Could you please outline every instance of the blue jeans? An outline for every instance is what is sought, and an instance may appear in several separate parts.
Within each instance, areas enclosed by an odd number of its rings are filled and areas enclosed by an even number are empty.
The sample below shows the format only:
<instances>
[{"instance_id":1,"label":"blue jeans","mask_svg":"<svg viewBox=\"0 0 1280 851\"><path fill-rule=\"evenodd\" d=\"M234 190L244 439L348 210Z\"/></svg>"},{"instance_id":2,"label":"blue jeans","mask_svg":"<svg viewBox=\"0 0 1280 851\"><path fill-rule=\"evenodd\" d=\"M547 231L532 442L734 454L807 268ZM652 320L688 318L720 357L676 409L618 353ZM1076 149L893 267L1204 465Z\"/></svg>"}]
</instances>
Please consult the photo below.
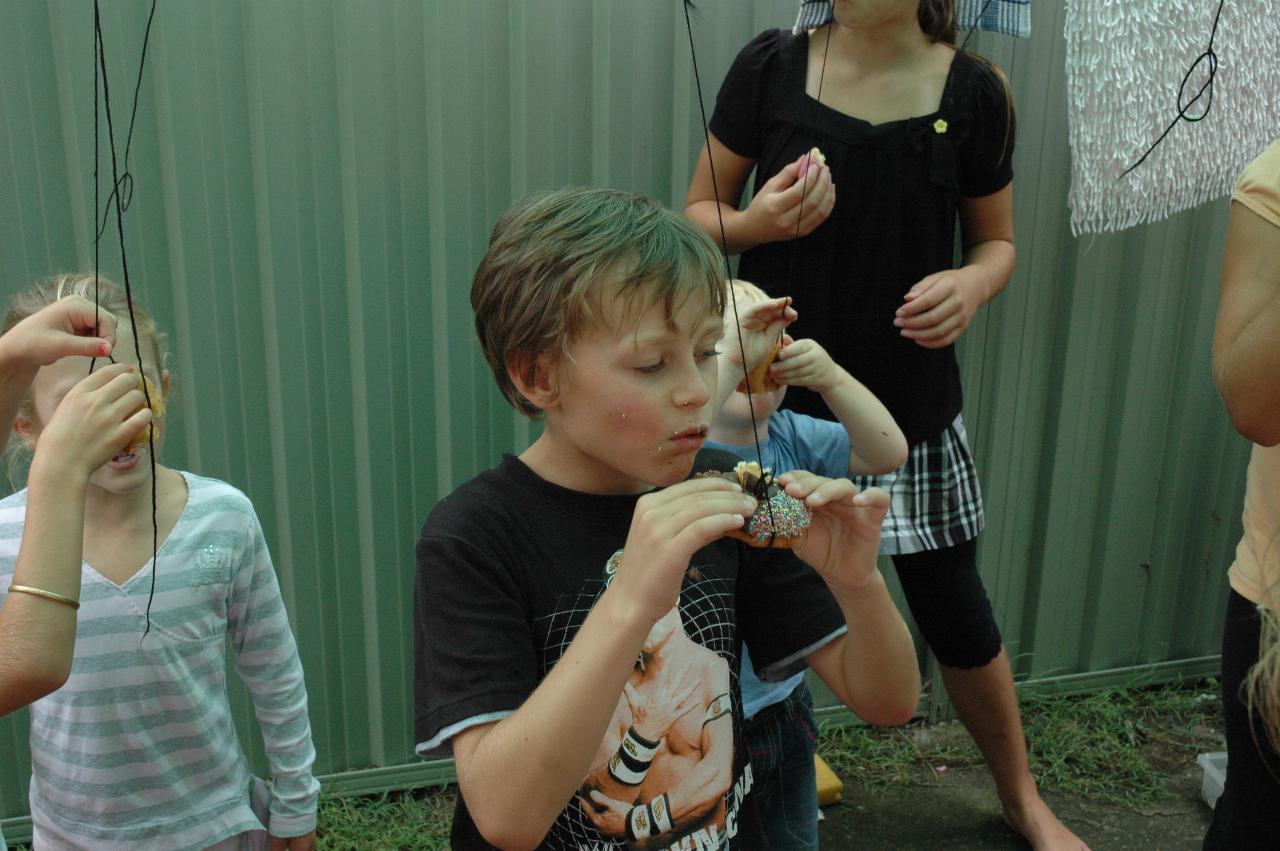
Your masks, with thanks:
<instances>
[{"instance_id":1,"label":"blue jeans","mask_svg":"<svg viewBox=\"0 0 1280 851\"><path fill-rule=\"evenodd\" d=\"M753 794L761 821L773 851L815 851L818 847L818 807L814 759L817 733L811 694L802 681L787 698L762 710L747 722L746 734L753 774Z\"/></svg>"}]
</instances>

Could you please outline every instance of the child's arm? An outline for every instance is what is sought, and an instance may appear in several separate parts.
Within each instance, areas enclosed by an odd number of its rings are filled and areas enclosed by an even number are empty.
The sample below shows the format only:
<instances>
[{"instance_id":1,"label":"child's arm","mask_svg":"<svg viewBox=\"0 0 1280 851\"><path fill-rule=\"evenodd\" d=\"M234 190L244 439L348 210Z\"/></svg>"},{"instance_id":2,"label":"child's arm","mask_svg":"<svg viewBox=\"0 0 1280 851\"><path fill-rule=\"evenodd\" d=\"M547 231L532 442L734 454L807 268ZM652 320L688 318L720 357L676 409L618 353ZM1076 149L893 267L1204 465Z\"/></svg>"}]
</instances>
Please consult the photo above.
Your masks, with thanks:
<instances>
[{"instance_id":1,"label":"child's arm","mask_svg":"<svg viewBox=\"0 0 1280 851\"><path fill-rule=\"evenodd\" d=\"M303 671L267 545L256 516L248 506L249 520L244 546L234 570L228 608L228 628L236 658L236 670L250 691L272 773L269 832L273 849L309 849L314 846L319 784L312 774L315 752L311 735Z\"/></svg>"},{"instance_id":2,"label":"child's arm","mask_svg":"<svg viewBox=\"0 0 1280 851\"><path fill-rule=\"evenodd\" d=\"M1280 443L1280 272L1280 228L1238 202L1231 205L1221 278L1220 303L1213 339L1213 368L1215 381L1236 430L1253 442L1267 447Z\"/></svg>"},{"instance_id":3,"label":"child's arm","mask_svg":"<svg viewBox=\"0 0 1280 851\"><path fill-rule=\"evenodd\" d=\"M805 660L843 702L863 720L878 725L904 724L915 712L920 692L920 674L913 641L877 567L881 524L889 506L888 494L875 487L859 493L848 479L827 479L800 470L779 477L790 495L804 500L814 511L813 524L793 551L821 576L843 613L848 632L811 653Z\"/></svg>"},{"instance_id":4,"label":"child's arm","mask_svg":"<svg viewBox=\"0 0 1280 851\"><path fill-rule=\"evenodd\" d=\"M759 365L770 353L786 326L798 318L789 297L780 297L761 302L737 305L736 322L733 307L726 309L724 332L718 344L719 360L716 395L713 400L712 417L716 415L747 372ZM745 368L743 362L744 350L746 358Z\"/></svg>"},{"instance_id":5,"label":"child's arm","mask_svg":"<svg viewBox=\"0 0 1280 851\"><path fill-rule=\"evenodd\" d=\"M901 334L926 348L942 348L952 344L969 326L977 309L1000 293L1012 275L1016 253L1013 240L1012 207L1012 185L1008 184L1002 189L984 197L961 199L960 218L964 251L961 267L928 275L913 286L904 296L904 305L898 309L894 322L901 330Z\"/></svg>"},{"instance_id":6,"label":"child's arm","mask_svg":"<svg viewBox=\"0 0 1280 851\"><path fill-rule=\"evenodd\" d=\"M908 449L906 438L888 410L868 389L837 364L821 346L811 339L804 339L784 345L770 374L780 384L807 387L821 394L825 403L845 429L851 446L848 475L870 475L886 473L896 469L906 460Z\"/></svg>"},{"instance_id":7,"label":"child's arm","mask_svg":"<svg viewBox=\"0 0 1280 851\"><path fill-rule=\"evenodd\" d=\"M643 496L637 504L620 568L559 661L515 713L495 723L470 727L451 738L459 787L475 825L488 842L502 848L535 848L582 784L650 628L677 603L680 585L693 553L743 523L756 504L732 484L720 479L695 479Z\"/></svg>"},{"instance_id":8,"label":"child's arm","mask_svg":"<svg viewBox=\"0 0 1280 851\"><path fill-rule=\"evenodd\" d=\"M0 609L0 716L17 709L63 686L70 672L76 632L76 607L67 601L79 602L80 592L84 506L89 476L136 436L151 419L135 372L126 364L105 365L73 387L61 401L42 433L31 465L21 543L9 589ZM38 591L50 592L66 601L41 595Z\"/></svg>"},{"instance_id":9,"label":"child's arm","mask_svg":"<svg viewBox=\"0 0 1280 851\"><path fill-rule=\"evenodd\" d=\"M783 168L762 185L746 209L739 211L738 206L746 181L756 164L754 160L736 154L713 135L709 133L710 149L714 154L716 182L712 181L708 147L703 145L685 201L685 215L707 232L719 247L722 241L721 218L729 254L738 254L764 243L787 240L808 235L829 217L835 202L835 190L828 166L809 162L807 153ZM717 189L720 202L717 209L716 195ZM800 171L804 165L807 174Z\"/></svg>"}]
</instances>

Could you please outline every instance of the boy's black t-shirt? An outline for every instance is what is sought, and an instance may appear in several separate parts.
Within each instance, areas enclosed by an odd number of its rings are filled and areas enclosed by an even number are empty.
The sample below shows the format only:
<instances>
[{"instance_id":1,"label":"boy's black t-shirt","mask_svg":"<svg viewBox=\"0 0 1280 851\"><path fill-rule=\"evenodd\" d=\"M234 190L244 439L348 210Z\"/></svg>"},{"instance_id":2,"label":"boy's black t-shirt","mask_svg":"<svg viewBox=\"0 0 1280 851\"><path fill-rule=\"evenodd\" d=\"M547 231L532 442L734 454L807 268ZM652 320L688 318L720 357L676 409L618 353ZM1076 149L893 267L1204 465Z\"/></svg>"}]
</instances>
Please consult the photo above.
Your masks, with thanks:
<instances>
[{"instance_id":1,"label":"boy's black t-shirt","mask_svg":"<svg viewBox=\"0 0 1280 851\"><path fill-rule=\"evenodd\" d=\"M741 645L747 640L761 677L778 680L803 667L803 657L844 631L843 617L821 578L789 551L754 549L732 539L723 539L695 553L679 597L678 625L655 651L642 654L583 787L557 819L540 848L555 849L765 848L752 802L748 754L742 744L738 672ZM568 490L543 480L515 457L506 456L499 466L466 483L436 506L426 521L418 544L415 592L415 735L420 756L449 755L449 739L463 729L512 715L560 658L607 585L629 530L638 496L596 496ZM640 786L618 784L607 763L639 721L630 700L645 701L677 690L683 710L664 733L640 739L657 746ZM631 841L621 827L631 806L668 807L677 818L655 819L666 831L647 840ZM487 849L460 797L454 820L452 848ZM704 449L694 469L730 469L738 459L727 453ZM663 672L681 671L695 692L662 681ZM641 717L661 717L652 707L641 706ZM673 613L659 623L676 623Z\"/></svg>"}]
</instances>

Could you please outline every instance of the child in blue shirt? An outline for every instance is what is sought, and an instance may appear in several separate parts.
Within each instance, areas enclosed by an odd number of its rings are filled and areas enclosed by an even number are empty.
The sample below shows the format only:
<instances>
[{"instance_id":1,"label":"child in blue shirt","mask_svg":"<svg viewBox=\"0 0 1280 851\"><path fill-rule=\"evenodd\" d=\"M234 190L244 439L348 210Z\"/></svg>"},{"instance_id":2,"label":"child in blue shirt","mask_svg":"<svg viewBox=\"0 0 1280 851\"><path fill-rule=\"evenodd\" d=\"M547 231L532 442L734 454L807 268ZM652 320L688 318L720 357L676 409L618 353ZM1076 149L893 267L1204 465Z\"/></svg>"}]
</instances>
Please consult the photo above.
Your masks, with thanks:
<instances>
[{"instance_id":1,"label":"child in blue shirt","mask_svg":"<svg viewBox=\"0 0 1280 851\"><path fill-rule=\"evenodd\" d=\"M778 388L749 396L735 390L711 425L707 447L725 449L748 459L755 459L757 443L763 463L778 475L797 468L830 477L861 476L887 473L898 468L907 457L907 441L884 405L864 386L831 359L830 355L812 339L794 341L784 336L785 343L769 373ZM774 851L817 849L817 797L814 759L816 731L812 702L802 671L778 682L763 682L756 674L747 647L743 649L741 684L747 742L758 796L757 809ZM788 385L805 386L820 394L838 422L779 409ZM734 281L731 290L740 307L769 300L766 294L750 282Z\"/></svg>"}]
</instances>

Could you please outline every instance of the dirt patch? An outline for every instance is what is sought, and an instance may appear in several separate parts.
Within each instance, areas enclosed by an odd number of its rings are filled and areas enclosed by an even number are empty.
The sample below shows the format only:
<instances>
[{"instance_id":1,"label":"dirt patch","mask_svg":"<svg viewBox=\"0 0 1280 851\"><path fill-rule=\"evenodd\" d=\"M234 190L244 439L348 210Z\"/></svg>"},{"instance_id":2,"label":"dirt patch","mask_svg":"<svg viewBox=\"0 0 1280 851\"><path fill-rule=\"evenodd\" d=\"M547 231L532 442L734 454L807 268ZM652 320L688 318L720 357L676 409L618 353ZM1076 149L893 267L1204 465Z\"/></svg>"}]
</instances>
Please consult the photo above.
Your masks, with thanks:
<instances>
[{"instance_id":1,"label":"dirt patch","mask_svg":"<svg viewBox=\"0 0 1280 851\"><path fill-rule=\"evenodd\" d=\"M963 758L958 765L927 765L922 762L909 770L909 782L874 791L859 783L846 764L844 801L826 809L819 829L823 848L841 851L910 851L914 849L1025 849L1030 846L1004 823L992 779L984 767ZM1156 803L1139 808L1052 789L1043 791L1044 797L1060 818L1094 849L1110 851L1198 850L1212 814L1201 797L1202 774L1191 749L1163 738L1153 738L1140 744L1143 754L1165 779ZM968 738L962 727L954 724L925 729L931 750L951 739L963 754Z\"/></svg>"},{"instance_id":2,"label":"dirt patch","mask_svg":"<svg viewBox=\"0 0 1280 851\"><path fill-rule=\"evenodd\" d=\"M936 783L911 789L892 790L884 796L848 786L842 803L826 808L820 827L821 846L828 849L871 851L954 848L973 849L1025 849L1030 846L1004 824L991 778L985 769L965 768L939 774ZM1200 772L1194 764L1170 778L1170 785L1182 792L1149 812L1139 812L1120 805L1099 803L1079 796L1048 791L1043 796L1060 818L1094 849L1112 851L1147 851L1151 849L1198 850L1211 814L1199 796Z\"/></svg>"}]
</instances>

